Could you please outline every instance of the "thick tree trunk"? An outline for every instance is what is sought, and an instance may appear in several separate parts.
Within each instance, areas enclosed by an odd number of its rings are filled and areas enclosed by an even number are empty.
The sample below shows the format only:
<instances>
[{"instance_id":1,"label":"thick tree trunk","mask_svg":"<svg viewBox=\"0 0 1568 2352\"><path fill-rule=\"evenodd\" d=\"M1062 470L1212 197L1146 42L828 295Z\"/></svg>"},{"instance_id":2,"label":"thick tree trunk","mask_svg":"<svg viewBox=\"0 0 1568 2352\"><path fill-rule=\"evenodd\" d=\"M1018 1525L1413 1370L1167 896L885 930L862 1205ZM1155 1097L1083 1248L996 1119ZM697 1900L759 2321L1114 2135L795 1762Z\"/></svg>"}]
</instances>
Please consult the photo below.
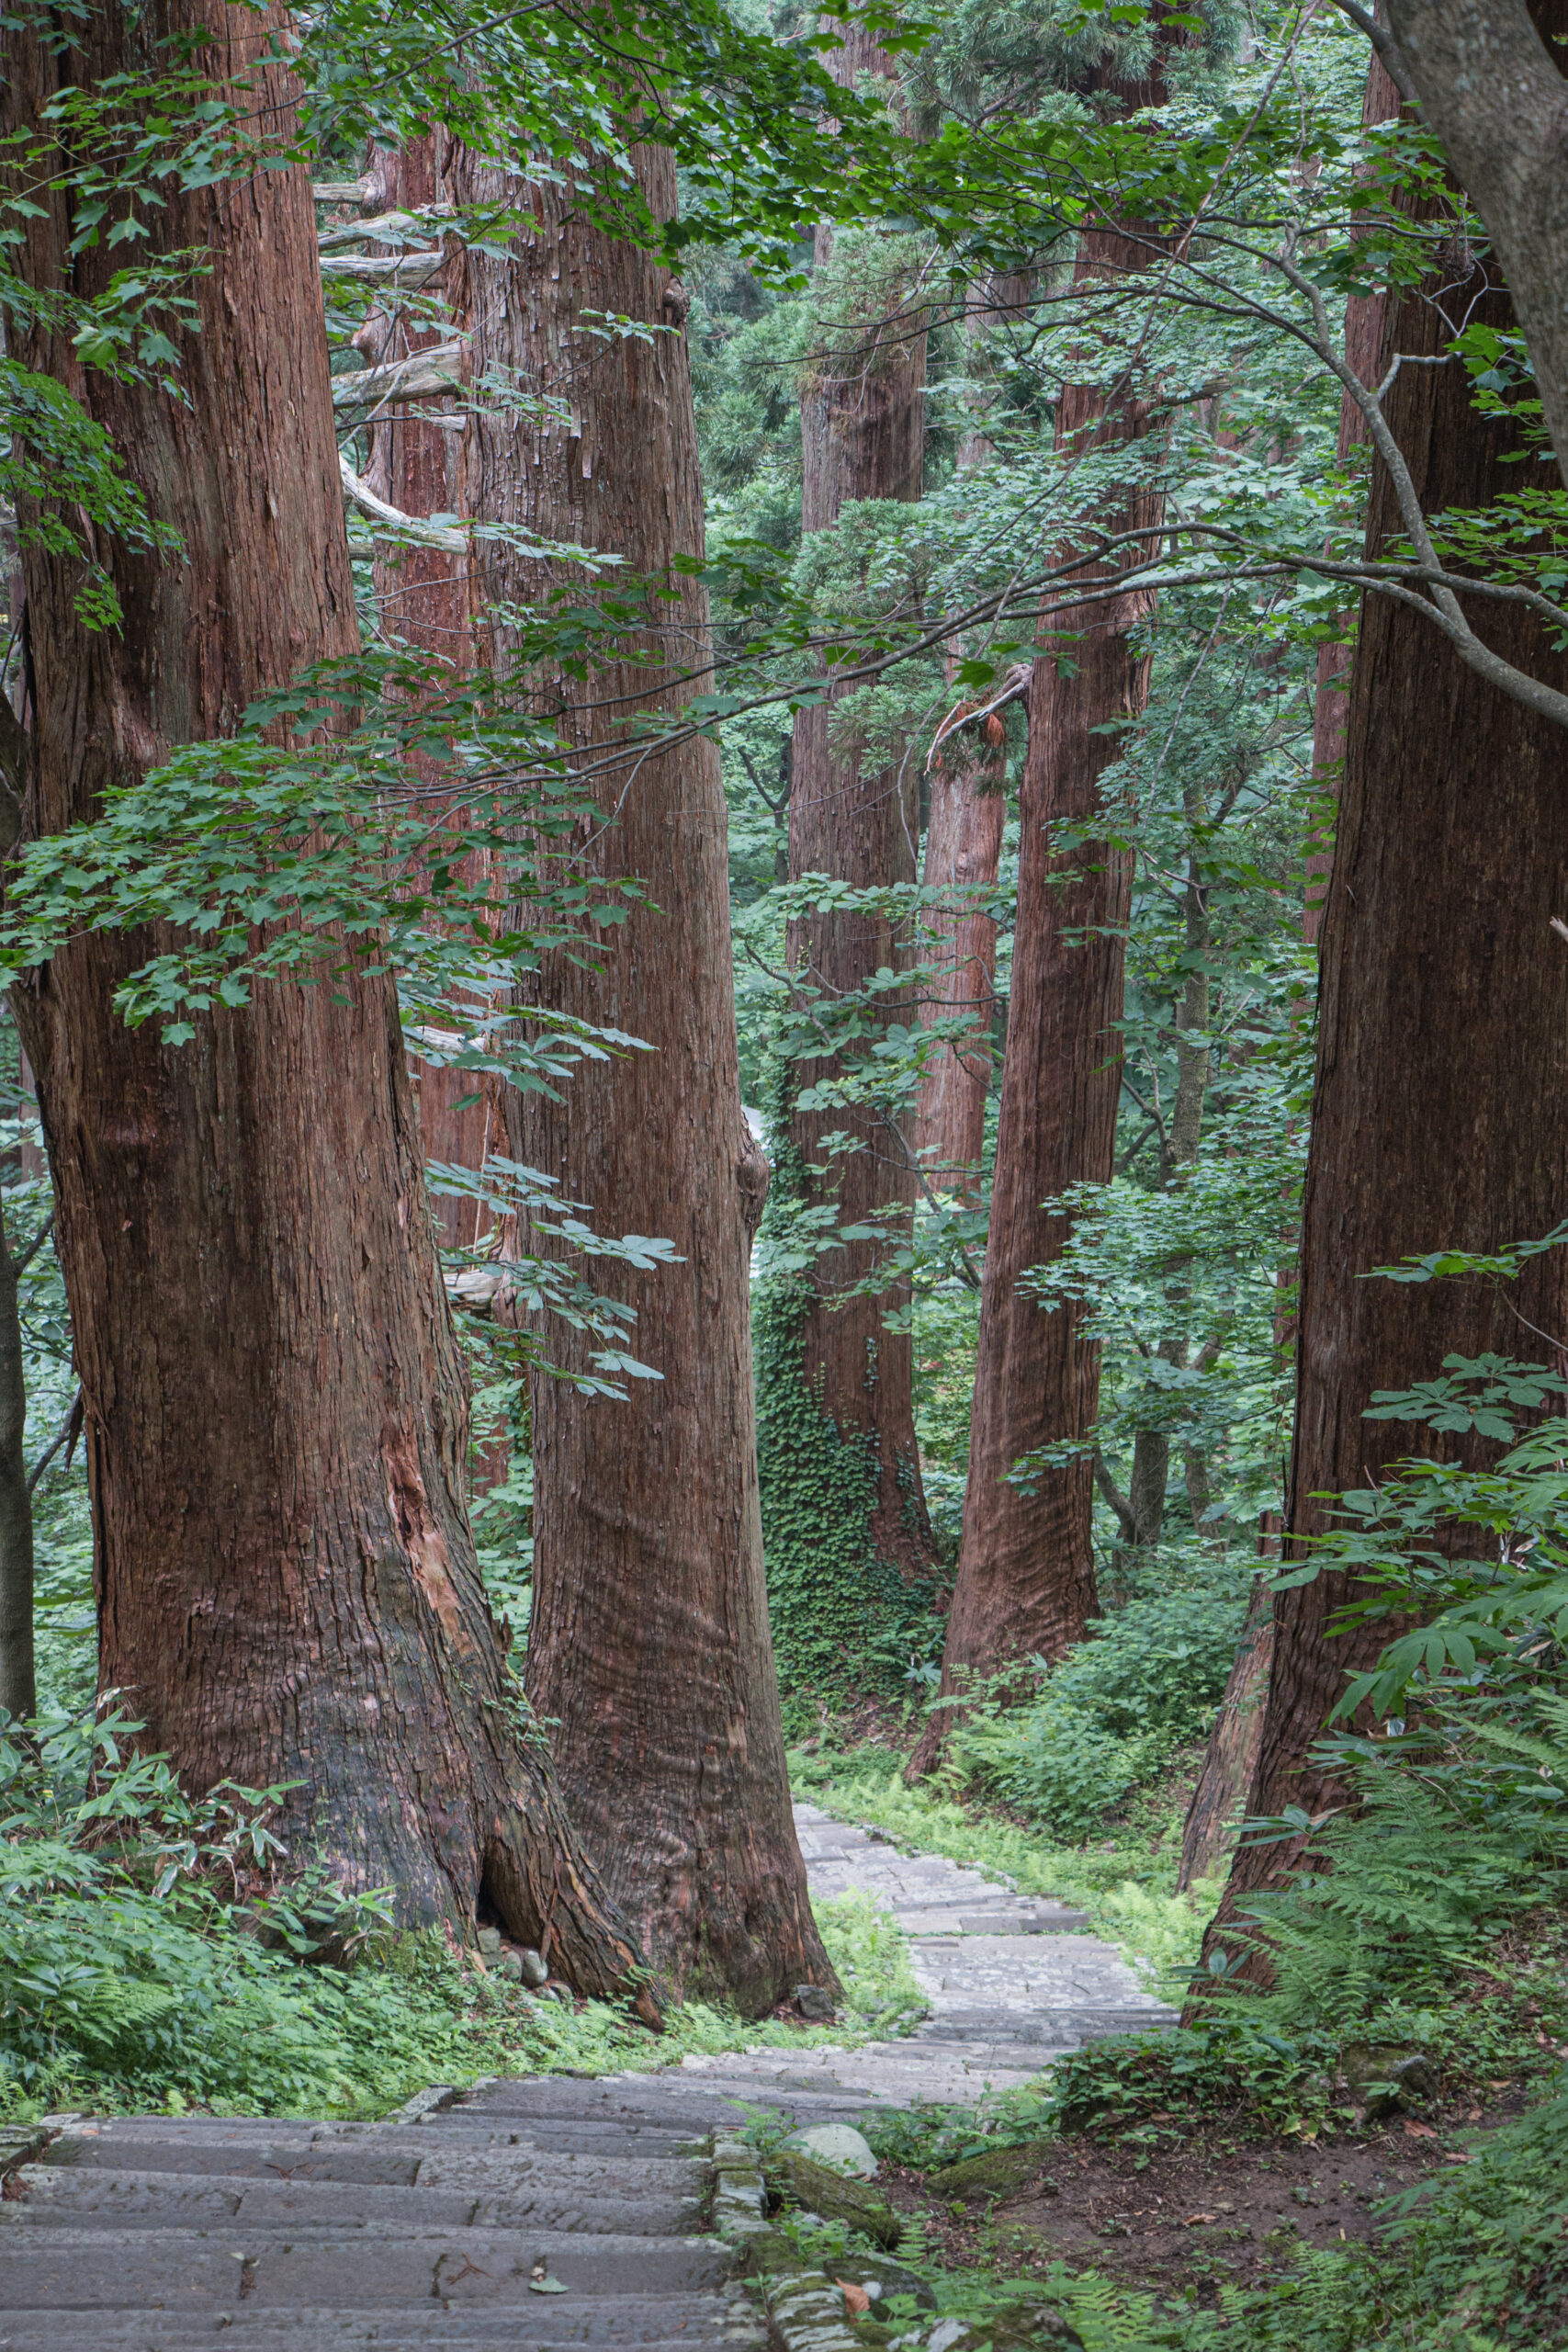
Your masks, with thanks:
<instances>
[{"instance_id":1,"label":"thick tree trunk","mask_svg":"<svg viewBox=\"0 0 1568 2352\"><path fill-rule=\"evenodd\" d=\"M1346 641L1326 641L1319 647L1314 713L1313 774L1319 791L1337 795L1344 753L1353 646ZM1386 298L1381 290L1367 296L1351 296L1346 305L1344 356L1364 384L1375 388L1385 325ZM1304 933L1309 944L1317 944L1332 862L1332 824L1327 822L1307 857ZM1399 113L1399 93L1375 53L1370 62L1362 119L1364 130L1391 119ZM1337 455L1342 469L1369 438L1366 418L1359 404L1344 392L1341 402Z\"/></svg>"},{"instance_id":2,"label":"thick tree trunk","mask_svg":"<svg viewBox=\"0 0 1568 2352\"><path fill-rule=\"evenodd\" d=\"M18 1270L0 1216L0 1709L17 1722L31 1719L37 1712L34 1630L34 1534L25 1453L26 1394L21 1329L18 1309Z\"/></svg>"},{"instance_id":3,"label":"thick tree trunk","mask_svg":"<svg viewBox=\"0 0 1568 2352\"><path fill-rule=\"evenodd\" d=\"M481 1590L461 1497L466 1412L434 1255L394 989L384 978L329 989L267 987L250 1011L197 1017L196 1040L177 1050L124 1026L111 1003L115 983L166 936L73 941L18 989L18 1012L39 1086L86 1416L104 1688L120 1690L189 1788L298 1781L284 1808L299 1860L317 1855L345 1887L393 1886L404 1921L471 1923L480 1893L579 1989L608 1994L626 1982L636 1958L568 1826L545 1744L523 1716ZM195 284L202 329L184 345L179 401L141 381L83 376L68 345L26 339L28 361L64 379L107 428L154 514L180 529L184 560L114 546L107 553L126 616L118 628L90 635L73 612L74 564L28 549L36 831L91 820L107 788L134 782L175 747L225 734L257 693L356 644L307 179L298 168L175 195L152 218L163 248L202 251L211 266ZM189 38L218 86L228 86L285 19L209 0L162 0L143 12L97 11L76 49L10 39L5 125L34 124L57 86L163 71L173 40ZM64 202L30 224L21 265L34 286L102 283L113 249L67 264ZM244 95L287 120L288 81L270 69Z\"/></svg>"},{"instance_id":4,"label":"thick tree trunk","mask_svg":"<svg viewBox=\"0 0 1568 2352\"><path fill-rule=\"evenodd\" d=\"M805 1283L797 1371L817 1410L837 1436L863 1453L875 1491L867 1523L870 1550L910 1580L928 1577L935 1561L914 1430L912 1338L887 1325L909 1308L908 1282L854 1295L889 1255L886 1241L857 1240L824 1254ZM867 297L862 316L824 320L801 400L803 535L833 529L846 503L863 500L918 501L922 492L927 322L900 274L892 273L878 304ZM789 878L819 873L865 890L916 882L919 822L918 766L911 748L889 764L870 767L853 744L833 748L833 697L795 718L789 835ZM811 1204L833 1203L836 1225L908 1232L917 1195L911 1124L863 1104L805 1112L792 1102L787 1141L788 1165ZM890 915L816 910L789 923L788 959L796 985L830 1023L835 1003L909 960L908 930ZM852 88L867 74L883 79L896 106L897 68L863 28L842 28L845 44L828 62L840 85ZM794 1073L799 1085L824 1081L843 1065L830 1051ZM883 999L877 1017L888 1023L916 1019L914 997ZM819 281L835 250L832 231L818 229L815 262ZM797 1490L777 1498L769 1489L767 1517L805 1508ZM849 1134L858 1148L829 1155L824 1137Z\"/></svg>"},{"instance_id":5,"label":"thick tree trunk","mask_svg":"<svg viewBox=\"0 0 1568 2352\"><path fill-rule=\"evenodd\" d=\"M1513 295L1518 323L1527 339L1545 420L1564 481L1568 481L1568 313L1560 290L1568 279L1568 181L1563 173L1562 12L1555 0L1385 0L1387 18L1422 112L1484 223Z\"/></svg>"},{"instance_id":6,"label":"thick tree trunk","mask_svg":"<svg viewBox=\"0 0 1568 2352\"><path fill-rule=\"evenodd\" d=\"M1117 842L1095 838L1057 850L1056 829L1090 826L1100 813L1100 775L1121 751L1117 735L1095 730L1136 714L1146 700L1149 663L1130 636L1147 600L1116 595L1074 617L1081 636L1067 664L1044 652L1035 664L1029 702L1029 744L1021 793L1021 857L1011 991L983 1291L963 1537L942 1665L942 1697L956 1697L968 1683L1041 1655L1054 1660L1081 1636L1098 1604L1091 1539L1092 1460L1037 1471L1027 1487L1008 1482L1012 1465L1037 1447L1088 1437L1098 1407L1099 1352L1081 1337L1082 1311L1075 1303L1044 1313L1021 1279L1061 1256L1069 1221L1041 1205L1076 1184L1111 1179L1121 1082L1124 936L1131 895L1131 854ZM1063 448L1136 440L1147 428L1147 410L1127 393L1069 385L1058 403L1057 439ZM1138 266L1125 241L1101 232L1087 242L1079 268L1093 274ZM934 1711L908 1770L917 1776L935 1764L954 1713L951 1705ZM1139 492L1106 529L1146 526L1159 512L1154 494Z\"/></svg>"},{"instance_id":7,"label":"thick tree trunk","mask_svg":"<svg viewBox=\"0 0 1568 2352\"><path fill-rule=\"evenodd\" d=\"M1516 1285L1448 1283L1413 1285L1367 1279L1376 1267L1443 1245L1481 1251L1551 1229L1563 1216L1568 1168L1558 1110L1568 1072L1568 959L1550 932L1568 864L1568 737L1482 682L1392 600L1365 598L1352 677L1337 844L1323 932L1317 1075L1304 1205L1289 1557L1329 1522L1319 1496L1372 1485L1388 1464L1432 1445L1424 1429L1361 1419L1374 1390L1402 1389L1439 1368L1446 1355L1550 1353L1568 1330L1568 1261L1560 1250L1533 1261ZM1277 1597L1274 1668L1250 1814L1275 1817L1292 1804L1314 1815L1344 1800L1344 1786L1308 1756L1348 1676L1373 1660L1394 1630L1385 1622L1332 1639L1326 1626L1351 1591L1346 1576L1327 1574ZM1465 373L1455 362L1402 368L1387 408L1427 512L1485 505L1518 484L1507 429L1472 409ZM1568 666L1530 617L1495 607L1484 632L1489 644L1563 688ZM1296 1842L1241 1849L1212 1939L1255 1891L1300 1860ZM1447 339L1440 310L1415 295L1392 307L1385 352L1430 357ZM1506 298L1451 283L1447 303L1458 314L1511 327ZM1375 479L1367 545L1375 554L1400 526L1382 469Z\"/></svg>"},{"instance_id":8,"label":"thick tree trunk","mask_svg":"<svg viewBox=\"0 0 1568 2352\"><path fill-rule=\"evenodd\" d=\"M375 587L383 627L388 634L461 672L472 667L473 627L468 556L424 546L383 547L376 555ZM371 422L366 479L376 492L401 513L420 516L455 513L458 503L459 438L434 419L454 402L435 394L393 400L389 413ZM426 1159L480 1171L491 1154L507 1150L499 1090L462 1069L432 1063L412 1053L409 1068ZM444 194L436 170L434 136L374 151L366 201L370 211L411 210L435 204ZM377 309L355 338L369 366L383 366L443 341L448 330L395 306ZM479 1202L437 1194L433 1203L446 1247L471 1248L490 1230L493 1216ZM424 292L432 298L447 294L459 258L450 247L447 262ZM478 882L481 852L461 863L463 879ZM412 764L435 781L431 763L416 752ZM468 812L450 808L448 825L460 830Z\"/></svg>"},{"instance_id":9,"label":"thick tree trunk","mask_svg":"<svg viewBox=\"0 0 1568 2352\"><path fill-rule=\"evenodd\" d=\"M976 729L961 732L938 751L931 767L923 884L927 892L953 892L951 905L934 898L922 910L926 951L941 976L939 994L924 1009L948 1021L973 1010L973 1023L962 1035L936 1049L925 1068L914 1125L913 1145L930 1181L974 1204L977 1200L993 1060L997 923L973 895L995 887L1005 825L1006 739L1001 718L995 713ZM967 369L973 384L984 367L987 322L1021 316L1032 298L1032 272L995 276L966 298ZM956 454L959 474L972 474L991 462L996 451L987 431L987 413L996 394L982 384L966 395L971 413ZM958 666L961 648L949 654L950 682Z\"/></svg>"},{"instance_id":10,"label":"thick tree trunk","mask_svg":"<svg viewBox=\"0 0 1568 2352\"><path fill-rule=\"evenodd\" d=\"M505 257L470 252L461 302L474 374L515 369L528 396L511 419L475 418L463 444L462 511L613 554L671 591L639 639L643 657L596 667L586 684L557 679L567 739L582 763L623 748L617 766L591 783L604 815L581 826L571 850L579 876L637 876L650 899L605 936L601 969L552 956L541 980L552 1004L647 1040L656 1050L583 1067L557 1102L534 1092L507 1102L514 1156L554 1179L611 1236L632 1230L671 1239L680 1261L648 1274L595 1270L637 1306L633 1349L660 1377L630 1383L626 1402L592 1401L547 1376L534 1382L536 1577L526 1687L552 1735L573 1815L648 1951L690 1993L723 1994L756 2015L804 1983L833 1984L809 1908L790 1804L763 1578L750 1335L749 1258L768 1173L740 1107L730 944L726 814L716 749L703 740L649 755L626 749L637 713L674 710L689 694L678 674L701 660L709 637L706 594L673 564L704 549L682 288L647 255L582 225L558 189L512 183L460 157L454 194L532 209L537 227ZM527 560L493 543L474 584L481 598L541 603L553 589L581 598L581 573ZM639 148L637 165L650 204L665 214L674 207L674 163L664 150ZM652 334L606 341L596 323L606 315L648 322ZM550 1353L586 1365L587 1346L551 1326Z\"/></svg>"}]
</instances>

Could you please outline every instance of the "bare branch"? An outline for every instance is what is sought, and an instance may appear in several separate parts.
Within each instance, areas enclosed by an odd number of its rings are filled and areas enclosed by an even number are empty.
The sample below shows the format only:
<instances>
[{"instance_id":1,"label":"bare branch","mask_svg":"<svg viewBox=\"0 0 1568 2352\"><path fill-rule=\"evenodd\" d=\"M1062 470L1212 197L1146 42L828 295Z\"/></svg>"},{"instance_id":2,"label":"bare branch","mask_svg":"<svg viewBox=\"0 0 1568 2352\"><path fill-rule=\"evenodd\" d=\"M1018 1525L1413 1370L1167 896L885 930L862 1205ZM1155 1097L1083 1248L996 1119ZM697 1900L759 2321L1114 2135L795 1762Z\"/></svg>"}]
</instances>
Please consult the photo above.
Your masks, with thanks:
<instances>
[{"instance_id":1,"label":"bare branch","mask_svg":"<svg viewBox=\"0 0 1568 2352\"><path fill-rule=\"evenodd\" d=\"M351 503L366 514L420 544L450 553L468 554L471 548L468 532L453 526L438 525L403 513L375 494L340 454L340 472L344 491Z\"/></svg>"},{"instance_id":2,"label":"bare branch","mask_svg":"<svg viewBox=\"0 0 1568 2352\"><path fill-rule=\"evenodd\" d=\"M28 1479L28 1494L32 1496L45 1469L62 1446L68 1446L64 1468L69 1469L76 1438L81 1433L85 1408L85 1400L83 1389L78 1386L74 1398L57 1433L35 1465Z\"/></svg>"},{"instance_id":3,"label":"bare branch","mask_svg":"<svg viewBox=\"0 0 1568 2352\"><path fill-rule=\"evenodd\" d=\"M321 262L321 277L330 280L355 281L378 286L391 286L406 291L418 290L438 273L446 258L441 250L423 250L386 255L325 255Z\"/></svg>"},{"instance_id":4,"label":"bare branch","mask_svg":"<svg viewBox=\"0 0 1568 2352\"><path fill-rule=\"evenodd\" d=\"M1403 101L1413 107L1419 108L1419 97L1402 52L1392 33L1379 22L1371 12L1359 4L1359 0L1334 0L1334 4L1366 37L1379 57Z\"/></svg>"},{"instance_id":5,"label":"bare branch","mask_svg":"<svg viewBox=\"0 0 1568 2352\"><path fill-rule=\"evenodd\" d=\"M1014 665L1008 673L999 691L985 706L973 709L964 709L962 704L956 706L940 724L934 735L926 763L928 774L942 741L960 729L976 725L1006 706L1027 695L1033 671L1033 662L1024 662Z\"/></svg>"},{"instance_id":6,"label":"bare branch","mask_svg":"<svg viewBox=\"0 0 1568 2352\"><path fill-rule=\"evenodd\" d=\"M1097 1448L1093 1456L1093 1474L1096 1487L1115 1515L1124 1540L1129 1546L1137 1544L1137 1527L1130 1504L1116 1487L1103 1456Z\"/></svg>"},{"instance_id":7,"label":"bare branch","mask_svg":"<svg viewBox=\"0 0 1568 2352\"><path fill-rule=\"evenodd\" d=\"M322 255L367 239L388 243L401 238L406 243L414 232L427 233L457 211L451 203L437 203L412 210L392 210L321 232L317 248Z\"/></svg>"},{"instance_id":8,"label":"bare branch","mask_svg":"<svg viewBox=\"0 0 1568 2352\"><path fill-rule=\"evenodd\" d=\"M453 341L423 348L400 360L333 379L333 410L355 411L376 407L385 401L412 399L450 390L460 379L461 343Z\"/></svg>"}]
</instances>

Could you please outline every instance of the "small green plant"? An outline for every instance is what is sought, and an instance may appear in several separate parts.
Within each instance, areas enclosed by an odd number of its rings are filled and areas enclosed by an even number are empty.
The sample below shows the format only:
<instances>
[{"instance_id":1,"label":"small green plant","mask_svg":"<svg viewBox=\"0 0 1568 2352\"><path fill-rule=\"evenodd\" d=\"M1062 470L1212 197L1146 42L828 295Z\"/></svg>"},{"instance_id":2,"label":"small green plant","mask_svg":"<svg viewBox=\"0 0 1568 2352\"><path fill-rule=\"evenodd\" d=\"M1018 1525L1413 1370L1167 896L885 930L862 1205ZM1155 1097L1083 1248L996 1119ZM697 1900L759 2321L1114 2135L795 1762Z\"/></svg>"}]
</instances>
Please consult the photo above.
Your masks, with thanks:
<instances>
[{"instance_id":1,"label":"small green plant","mask_svg":"<svg viewBox=\"0 0 1568 2352\"><path fill-rule=\"evenodd\" d=\"M235 2113L378 2113L434 2079L462 2083L482 2073L606 2072L762 2043L811 2046L907 2030L924 2010L897 1929L862 1897L816 1906L825 1944L848 1996L849 2017L840 2030L749 2021L701 2003L676 2008L660 2038L605 2003L557 2004L491 1976L438 1932L394 1935L388 1904L374 1895L347 1897L319 1871L283 1880L267 1819L281 1791L217 1790L197 1804L184 1796L164 1758L136 1754L123 1714L45 1720L28 1740L0 1724L0 2114L30 2115L62 2103L108 2109L204 2106Z\"/></svg>"},{"instance_id":2,"label":"small green plant","mask_svg":"<svg viewBox=\"0 0 1568 2352\"><path fill-rule=\"evenodd\" d=\"M1222 1557L1156 1589L1137 1594L1118 1613L1100 1619L1055 1668L1038 1658L1031 1661L1032 1691L1021 1697L1016 1674L984 1691L955 1724L948 1743L953 1764L995 1792L1003 1801L1067 1840L1085 1838L1134 1788L1156 1780L1176 1750L1206 1734L1234 1658L1251 1580L1251 1565Z\"/></svg>"}]
</instances>

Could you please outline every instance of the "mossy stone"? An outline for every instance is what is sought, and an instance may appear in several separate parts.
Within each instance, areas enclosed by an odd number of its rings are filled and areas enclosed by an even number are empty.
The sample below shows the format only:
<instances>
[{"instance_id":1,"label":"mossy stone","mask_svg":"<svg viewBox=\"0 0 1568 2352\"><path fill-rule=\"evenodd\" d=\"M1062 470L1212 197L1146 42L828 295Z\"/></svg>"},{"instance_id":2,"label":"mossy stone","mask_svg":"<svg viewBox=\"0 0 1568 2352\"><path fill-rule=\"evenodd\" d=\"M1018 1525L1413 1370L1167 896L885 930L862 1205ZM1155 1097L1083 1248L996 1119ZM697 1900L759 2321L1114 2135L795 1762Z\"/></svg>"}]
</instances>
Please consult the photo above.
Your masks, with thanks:
<instances>
[{"instance_id":1,"label":"mossy stone","mask_svg":"<svg viewBox=\"0 0 1568 2352\"><path fill-rule=\"evenodd\" d=\"M813 2267L793 2240L780 2231L750 2231L740 2243L737 2252L737 2270L742 2278L800 2274Z\"/></svg>"},{"instance_id":2,"label":"mossy stone","mask_svg":"<svg viewBox=\"0 0 1568 2352\"><path fill-rule=\"evenodd\" d=\"M942 2167L929 2176L930 2186L941 2196L965 2199L998 2199L1016 2194L1043 2170L1043 2153L1040 2145L1017 2145L998 2148Z\"/></svg>"},{"instance_id":3,"label":"mossy stone","mask_svg":"<svg viewBox=\"0 0 1568 2352\"><path fill-rule=\"evenodd\" d=\"M863 2233L883 2248L896 2249L903 2233L901 2219L870 2188L785 2146L770 2153L764 2165L769 2187L789 2203Z\"/></svg>"}]
</instances>

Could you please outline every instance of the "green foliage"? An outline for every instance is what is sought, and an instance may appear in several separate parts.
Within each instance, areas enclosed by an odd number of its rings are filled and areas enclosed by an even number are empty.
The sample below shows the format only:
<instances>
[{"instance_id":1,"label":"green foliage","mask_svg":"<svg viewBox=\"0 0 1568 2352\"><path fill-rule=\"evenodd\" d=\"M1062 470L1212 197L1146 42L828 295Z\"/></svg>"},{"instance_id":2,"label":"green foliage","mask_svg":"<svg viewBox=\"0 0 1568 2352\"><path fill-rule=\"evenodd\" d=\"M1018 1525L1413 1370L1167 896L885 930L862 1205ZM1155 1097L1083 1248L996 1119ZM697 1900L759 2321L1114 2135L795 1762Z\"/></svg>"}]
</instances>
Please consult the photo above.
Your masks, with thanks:
<instances>
[{"instance_id":1,"label":"green foliage","mask_svg":"<svg viewBox=\"0 0 1568 2352\"><path fill-rule=\"evenodd\" d=\"M831 1693L850 1686L895 1690L907 1681L910 1657L924 1659L931 1649L930 1590L906 1582L897 1566L878 1554L870 1522L877 1499L877 1480L866 1439L837 1430L805 1379L803 1327L808 1301L798 1278L778 1277L759 1286L753 1297L753 1338L757 1386L758 1454L771 1622L781 1684L784 1690Z\"/></svg>"},{"instance_id":2,"label":"green foliage","mask_svg":"<svg viewBox=\"0 0 1568 2352\"><path fill-rule=\"evenodd\" d=\"M1085 1847L1058 1844L1043 1834L924 1782L910 1788L902 1778L904 1757L897 1751L866 1744L852 1749L795 1747L789 1756L792 1785L841 1818L880 1829L907 1849L941 1853L1026 1893L1048 1895L1081 1905L1095 1927L1122 1944L1129 1956L1155 1976L1191 1968L1218 1890L1212 1882L1200 1882L1186 1894L1175 1893L1180 1821L1142 1817Z\"/></svg>"},{"instance_id":3,"label":"green foliage","mask_svg":"<svg viewBox=\"0 0 1568 2352\"><path fill-rule=\"evenodd\" d=\"M1145 1590L1116 1613L1101 1619L1055 1668L1039 1657L1030 1662L1027 1696L1018 1672L1001 1678L961 1715L949 1736L953 1766L1065 1840L1081 1839L1136 1786L1156 1780L1177 1750L1206 1734L1235 1657L1251 1579L1247 1566L1223 1557L1168 1588Z\"/></svg>"},{"instance_id":4,"label":"green foliage","mask_svg":"<svg viewBox=\"0 0 1568 2352\"><path fill-rule=\"evenodd\" d=\"M604 2004L559 2005L489 1976L436 1934L392 1936L386 1904L374 1896L351 1903L315 1872L284 1883L267 1821L276 1792L220 1788L199 1805L183 1797L164 1758L129 1752L130 1723L118 1716L42 1722L34 1747L0 1724L0 2115L72 2103L123 2108L210 2106L220 2110L273 2113L379 2111L433 2079L463 2082L481 2073L591 2072L677 2063L682 2054L770 2043L785 2048L905 2030L924 2010L901 1938L886 1914L854 1896L816 1906L826 1947L846 1991L849 2017L840 2031L749 2022L703 2004L677 2009L661 2038Z\"/></svg>"},{"instance_id":5,"label":"green foliage","mask_svg":"<svg viewBox=\"0 0 1568 2352\"><path fill-rule=\"evenodd\" d=\"M760 1487L771 1619L781 1684L784 1690L834 1692L849 1687L895 1689L907 1680L912 1659L925 1660L931 1646L931 1589L907 1582L897 1565L878 1552L871 1522L877 1501L876 1469L866 1437L836 1428L806 1377L804 1326L810 1297L801 1273L787 1265L754 1284L752 1308ZM789 1144L787 1109L793 1080L788 1063L775 1056L768 1076L767 1107L774 1162L761 1237L763 1248L797 1217L806 1195L805 1178Z\"/></svg>"}]
</instances>

